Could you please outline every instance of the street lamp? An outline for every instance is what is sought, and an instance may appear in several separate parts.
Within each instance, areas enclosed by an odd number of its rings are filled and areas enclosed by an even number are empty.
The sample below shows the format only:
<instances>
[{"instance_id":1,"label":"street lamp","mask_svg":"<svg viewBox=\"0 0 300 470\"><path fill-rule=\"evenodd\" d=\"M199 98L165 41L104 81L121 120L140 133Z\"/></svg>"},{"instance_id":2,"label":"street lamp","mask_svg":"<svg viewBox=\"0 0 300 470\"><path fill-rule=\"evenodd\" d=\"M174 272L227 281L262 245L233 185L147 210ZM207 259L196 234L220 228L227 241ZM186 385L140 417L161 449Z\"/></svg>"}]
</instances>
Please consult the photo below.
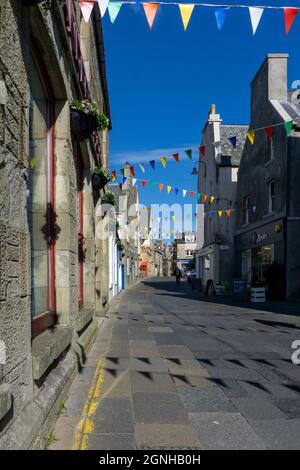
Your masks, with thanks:
<instances>
[{"instance_id":1,"label":"street lamp","mask_svg":"<svg viewBox=\"0 0 300 470\"><path fill-rule=\"evenodd\" d=\"M200 160L195 163L198 163L203 164L204 166L204 175L206 178L206 163L204 161ZM198 171L196 167L197 166L194 166L192 171L191 174L193 176L199 175L198 174L199 172Z\"/></svg>"}]
</instances>

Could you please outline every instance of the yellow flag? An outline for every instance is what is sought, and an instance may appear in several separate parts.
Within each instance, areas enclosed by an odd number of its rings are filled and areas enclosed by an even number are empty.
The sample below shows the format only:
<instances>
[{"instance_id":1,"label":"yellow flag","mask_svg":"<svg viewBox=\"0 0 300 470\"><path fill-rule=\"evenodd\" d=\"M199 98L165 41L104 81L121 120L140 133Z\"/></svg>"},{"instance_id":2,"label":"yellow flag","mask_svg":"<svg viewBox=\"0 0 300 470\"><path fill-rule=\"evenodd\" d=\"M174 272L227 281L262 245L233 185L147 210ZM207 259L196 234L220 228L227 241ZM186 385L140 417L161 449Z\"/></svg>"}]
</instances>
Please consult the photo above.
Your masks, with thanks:
<instances>
[{"instance_id":1,"label":"yellow flag","mask_svg":"<svg viewBox=\"0 0 300 470\"><path fill-rule=\"evenodd\" d=\"M254 144L254 139L255 133L253 129L252 131L248 131L247 133L247 137L252 145Z\"/></svg>"},{"instance_id":2,"label":"yellow flag","mask_svg":"<svg viewBox=\"0 0 300 470\"><path fill-rule=\"evenodd\" d=\"M167 186L167 192L170 193L172 187L171 186Z\"/></svg>"},{"instance_id":3,"label":"yellow flag","mask_svg":"<svg viewBox=\"0 0 300 470\"><path fill-rule=\"evenodd\" d=\"M195 5L193 4L179 4L179 7L183 24L184 28L185 32L186 31Z\"/></svg>"},{"instance_id":4,"label":"yellow flag","mask_svg":"<svg viewBox=\"0 0 300 470\"><path fill-rule=\"evenodd\" d=\"M173 214L172 216L172 220L174 221L175 220L175 216Z\"/></svg>"},{"instance_id":5,"label":"yellow flag","mask_svg":"<svg viewBox=\"0 0 300 470\"><path fill-rule=\"evenodd\" d=\"M221 211L218 211L219 218L220 216L221 218L223 211L219 210Z\"/></svg>"},{"instance_id":6,"label":"yellow flag","mask_svg":"<svg viewBox=\"0 0 300 470\"><path fill-rule=\"evenodd\" d=\"M161 157L160 159L164 168L166 168L166 158L165 157Z\"/></svg>"},{"instance_id":7,"label":"yellow flag","mask_svg":"<svg viewBox=\"0 0 300 470\"><path fill-rule=\"evenodd\" d=\"M214 196L211 196L210 201L211 204L214 202L215 198Z\"/></svg>"},{"instance_id":8,"label":"yellow flag","mask_svg":"<svg viewBox=\"0 0 300 470\"><path fill-rule=\"evenodd\" d=\"M33 169L34 168L36 164L36 160L32 158L32 159L29 160L29 164L31 169Z\"/></svg>"}]
</instances>

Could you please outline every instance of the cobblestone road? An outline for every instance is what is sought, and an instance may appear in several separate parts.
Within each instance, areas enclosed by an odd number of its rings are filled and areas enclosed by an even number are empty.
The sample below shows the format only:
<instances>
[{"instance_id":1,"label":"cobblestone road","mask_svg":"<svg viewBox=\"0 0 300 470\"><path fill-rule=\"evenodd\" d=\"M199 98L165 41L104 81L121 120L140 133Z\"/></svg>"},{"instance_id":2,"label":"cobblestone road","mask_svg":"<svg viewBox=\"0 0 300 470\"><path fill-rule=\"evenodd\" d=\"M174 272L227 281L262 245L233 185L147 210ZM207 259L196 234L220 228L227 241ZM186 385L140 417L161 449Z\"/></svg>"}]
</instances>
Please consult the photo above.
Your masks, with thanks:
<instances>
[{"instance_id":1,"label":"cobblestone road","mask_svg":"<svg viewBox=\"0 0 300 470\"><path fill-rule=\"evenodd\" d=\"M66 406L58 420L54 431L57 441L49 448L56 449L293 449L300 449L300 366L291 362L292 342L300 339L300 305L266 304L263 311L251 308L250 304L235 307L219 299L206 298L197 293L193 293L184 281L177 292L173 278L149 279L124 292L114 300L107 317L103 321L98 338L82 370L71 387Z\"/></svg>"}]
</instances>

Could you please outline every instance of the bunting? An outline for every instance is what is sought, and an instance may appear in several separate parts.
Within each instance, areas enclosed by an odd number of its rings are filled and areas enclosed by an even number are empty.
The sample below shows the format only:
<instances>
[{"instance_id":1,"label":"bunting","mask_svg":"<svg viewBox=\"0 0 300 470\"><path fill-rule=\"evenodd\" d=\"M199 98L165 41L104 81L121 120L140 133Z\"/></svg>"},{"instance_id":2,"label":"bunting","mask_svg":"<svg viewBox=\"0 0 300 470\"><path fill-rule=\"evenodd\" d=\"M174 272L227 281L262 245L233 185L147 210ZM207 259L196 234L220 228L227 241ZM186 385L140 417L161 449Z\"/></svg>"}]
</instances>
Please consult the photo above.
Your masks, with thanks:
<instances>
[{"instance_id":1,"label":"bunting","mask_svg":"<svg viewBox=\"0 0 300 470\"><path fill-rule=\"evenodd\" d=\"M181 16L184 28L184 31L186 31L195 5L193 4L181 4L177 5L179 6Z\"/></svg>"},{"instance_id":2,"label":"bunting","mask_svg":"<svg viewBox=\"0 0 300 470\"><path fill-rule=\"evenodd\" d=\"M288 8L284 8L284 17L285 29L286 35L288 34L291 27L295 19L295 18L299 11L299 8L292 8L286 7Z\"/></svg>"},{"instance_id":3,"label":"bunting","mask_svg":"<svg viewBox=\"0 0 300 470\"><path fill-rule=\"evenodd\" d=\"M253 33L253 35L255 35L257 28L261 19L261 17L263 13L263 8L257 7L249 7L249 11L250 17Z\"/></svg>"},{"instance_id":4,"label":"bunting","mask_svg":"<svg viewBox=\"0 0 300 470\"><path fill-rule=\"evenodd\" d=\"M189 159L192 159L192 150L191 149L187 149L186 151L185 149L185 152Z\"/></svg>"},{"instance_id":5,"label":"bunting","mask_svg":"<svg viewBox=\"0 0 300 470\"><path fill-rule=\"evenodd\" d=\"M144 178L142 181L142 187L144 188L146 186L146 182L147 182Z\"/></svg>"},{"instance_id":6,"label":"bunting","mask_svg":"<svg viewBox=\"0 0 300 470\"><path fill-rule=\"evenodd\" d=\"M173 153L173 158L175 159L176 163L179 163L179 153L175 153L174 155Z\"/></svg>"},{"instance_id":7,"label":"bunting","mask_svg":"<svg viewBox=\"0 0 300 470\"><path fill-rule=\"evenodd\" d=\"M144 10L149 26L150 29L152 29L153 23L158 9L159 5L158 3L142 3Z\"/></svg>"},{"instance_id":8,"label":"bunting","mask_svg":"<svg viewBox=\"0 0 300 470\"><path fill-rule=\"evenodd\" d=\"M155 160L153 160L149 161L150 164L153 170L155 170Z\"/></svg>"},{"instance_id":9,"label":"bunting","mask_svg":"<svg viewBox=\"0 0 300 470\"><path fill-rule=\"evenodd\" d=\"M248 131L246 135L248 139L252 145L254 144L254 140L255 134L254 130L250 130L252 131Z\"/></svg>"},{"instance_id":10,"label":"bunting","mask_svg":"<svg viewBox=\"0 0 300 470\"><path fill-rule=\"evenodd\" d=\"M140 163L139 166L142 172L145 173L145 167L143 163Z\"/></svg>"},{"instance_id":11,"label":"bunting","mask_svg":"<svg viewBox=\"0 0 300 470\"><path fill-rule=\"evenodd\" d=\"M231 137L230 136L229 140L232 145L234 149L236 149L237 143L237 137L235 136Z\"/></svg>"},{"instance_id":12,"label":"bunting","mask_svg":"<svg viewBox=\"0 0 300 470\"><path fill-rule=\"evenodd\" d=\"M160 159L163 167L166 168L166 158L165 157L161 157Z\"/></svg>"},{"instance_id":13,"label":"bunting","mask_svg":"<svg viewBox=\"0 0 300 470\"><path fill-rule=\"evenodd\" d=\"M217 7L215 10L215 15L218 29L221 30L225 21L227 14L228 11L230 7Z\"/></svg>"},{"instance_id":14,"label":"bunting","mask_svg":"<svg viewBox=\"0 0 300 470\"><path fill-rule=\"evenodd\" d=\"M264 129L267 136L270 140L273 138L273 126L269 126Z\"/></svg>"},{"instance_id":15,"label":"bunting","mask_svg":"<svg viewBox=\"0 0 300 470\"><path fill-rule=\"evenodd\" d=\"M169 194L172 188L171 186L167 186L167 190L168 194Z\"/></svg>"},{"instance_id":16,"label":"bunting","mask_svg":"<svg viewBox=\"0 0 300 470\"><path fill-rule=\"evenodd\" d=\"M183 194L183 198L186 196L187 190L183 189L182 194Z\"/></svg>"},{"instance_id":17,"label":"bunting","mask_svg":"<svg viewBox=\"0 0 300 470\"><path fill-rule=\"evenodd\" d=\"M108 10L110 18L111 23L113 24L115 21L123 4L122 2L118 1L110 1L108 5Z\"/></svg>"},{"instance_id":18,"label":"bunting","mask_svg":"<svg viewBox=\"0 0 300 470\"><path fill-rule=\"evenodd\" d=\"M284 123L284 125L287 135L289 136L291 132L293 124L293 121L288 121Z\"/></svg>"},{"instance_id":19,"label":"bunting","mask_svg":"<svg viewBox=\"0 0 300 470\"><path fill-rule=\"evenodd\" d=\"M159 189L161 192L164 186L164 184L160 183L159 185Z\"/></svg>"},{"instance_id":20,"label":"bunting","mask_svg":"<svg viewBox=\"0 0 300 470\"><path fill-rule=\"evenodd\" d=\"M104 16L109 3L109 0L98 0L99 9L100 9L101 16L103 19L103 15Z\"/></svg>"},{"instance_id":21,"label":"bunting","mask_svg":"<svg viewBox=\"0 0 300 470\"><path fill-rule=\"evenodd\" d=\"M199 147L200 154L203 158L205 155L205 145L204 147L203 145Z\"/></svg>"},{"instance_id":22,"label":"bunting","mask_svg":"<svg viewBox=\"0 0 300 470\"><path fill-rule=\"evenodd\" d=\"M94 3L94 1L84 1L80 0L79 3L80 8L83 18L86 23L88 23L93 9Z\"/></svg>"}]
</instances>

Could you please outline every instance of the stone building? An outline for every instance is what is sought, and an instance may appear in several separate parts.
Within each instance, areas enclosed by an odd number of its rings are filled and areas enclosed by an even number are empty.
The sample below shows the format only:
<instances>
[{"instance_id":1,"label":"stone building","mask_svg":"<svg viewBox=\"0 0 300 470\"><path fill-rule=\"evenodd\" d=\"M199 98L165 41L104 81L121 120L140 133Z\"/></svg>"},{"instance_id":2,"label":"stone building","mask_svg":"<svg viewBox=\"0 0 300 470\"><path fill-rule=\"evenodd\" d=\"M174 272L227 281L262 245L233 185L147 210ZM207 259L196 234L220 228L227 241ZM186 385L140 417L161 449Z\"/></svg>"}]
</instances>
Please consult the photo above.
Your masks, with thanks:
<instances>
[{"instance_id":1,"label":"stone building","mask_svg":"<svg viewBox=\"0 0 300 470\"><path fill-rule=\"evenodd\" d=\"M198 277L205 283L211 278L215 284L224 283L228 287L234 275L234 247L235 213L237 194L237 177L238 169L247 131L247 126L239 125L224 125L219 114L216 113L215 105L212 105L202 132L201 144L204 148L204 154L199 161L198 172L198 192L203 196L198 204L197 225L196 272ZM235 147L230 141L231 137L236 137ZM228 217L226 210L232 211ZM207 198L204 203L204 194Z\"/></svg>"},{"instance_id":2,"label":"stone building","mask_svg":"<svg viewBox=\"0 0 300 470\"><path fill-rule=\"evenodd\" d=\"M300 290L300 192L299 188L300 166L299 156L300 152L300 111L299 90L287 90L287 54L269 54L256 74L251 84L251 116L249 130L255 130L253 146L248 140L243 151L238 176L238 197L239 207L237 228L235 237L236 257L236 275L245 279L253 285L266 285L265 272L272 262L276 260L282 271L281 286L278 286L278 295L299 296ZM292 123L292 129L290 134L285 130L284 122ZM263 129L269 127L269 136Z\"/></svg>"},{"instance_id":3,"label":"stone building","mask_svg":"<svg viewBox=\"0 0 300 470\"><path fill-rule=\"evenodd\" d=\"M102 112L110 118L100 11L96 2L89 24L83 21L78 2L53 0L51 8L47 10L42 3L28 8L23 0L1 0L0 5L0 343L5 350L0 359L0 448L19 449L43 446L43 439L70 381L82 363L99 325L96 315L102 315L105 308L105 294L102 289L107 273L105 269L107 242L95 242L95 209L101 193L92 189L92 175L94 168L108 166L108 131L95 132L81 143L71 130L70 119L70 104L74 100L94 100Z\"/></svg>"},{"instance_id":4,"label":"stone building","mask_svg":"<svg viewBox=\"0 0 300 470\"><path fill-rule=\"evenodd\" d=\"M183 271L191 270L195 268L195 260L196 238L196 234L193 232L186 232L182 234L181 238L175 238L173 245L174 270L175 272L176 266Z\"/></svg>"}]
</instances>

